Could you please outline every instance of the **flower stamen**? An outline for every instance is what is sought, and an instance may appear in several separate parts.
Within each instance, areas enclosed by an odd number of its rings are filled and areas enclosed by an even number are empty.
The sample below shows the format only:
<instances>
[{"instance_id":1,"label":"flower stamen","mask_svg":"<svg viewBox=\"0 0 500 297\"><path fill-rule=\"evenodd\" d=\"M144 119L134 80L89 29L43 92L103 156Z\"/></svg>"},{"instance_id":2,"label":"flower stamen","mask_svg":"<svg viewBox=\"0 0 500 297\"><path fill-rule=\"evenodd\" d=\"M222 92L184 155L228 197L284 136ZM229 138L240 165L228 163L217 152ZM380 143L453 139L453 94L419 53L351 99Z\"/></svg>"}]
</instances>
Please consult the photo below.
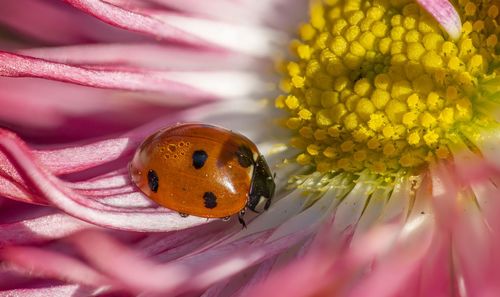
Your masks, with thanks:
<instances>
[{"instance_id":1,"label":"flower stamen","mask_svg":"<svg viewBox=\"0 0 500 297\"><path fill-rule=\"evenodd\" d=\"M461 37L453 39L443 32L437 21L415 2L407 0L394 0L348 1L312 1L309 22L298 29L299 39L292 42L291 47L296 59L283 63L281 89L286 93L276 98L276 106L290 113L285 125L296 133L291 145L302 150L295 160L302 165L311 165L319 172L346 172L357 173L367 170L378 175L396 175L406 172L413 173L433 160L450 158L449 146L461 135L458 131L477 126L477 122L494 124L494 120L485 116L476 107L480 104L479 85L482 80L497 76L491 65L496 60L498 51L498 5L486 5L482 2L462 0L458 10L464 21Z\"/></svg>"}]
</instances>

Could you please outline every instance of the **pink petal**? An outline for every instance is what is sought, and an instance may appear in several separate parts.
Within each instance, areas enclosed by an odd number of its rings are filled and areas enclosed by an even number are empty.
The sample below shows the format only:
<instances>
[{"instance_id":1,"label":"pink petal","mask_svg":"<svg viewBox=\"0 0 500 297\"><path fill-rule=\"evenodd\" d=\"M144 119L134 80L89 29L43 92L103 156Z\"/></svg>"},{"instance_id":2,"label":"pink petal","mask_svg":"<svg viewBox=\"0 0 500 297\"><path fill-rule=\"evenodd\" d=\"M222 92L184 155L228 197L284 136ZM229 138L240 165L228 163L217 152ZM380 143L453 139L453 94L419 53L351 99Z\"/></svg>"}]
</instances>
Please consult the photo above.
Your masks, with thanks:
<instances>
[{"instance_id":1,"label":"pink petal","mask_svg":"<svg viewBox=\"0 0 500 297\"><path fill-rule=\"evenodd\" d=\"M444 230L450 231L453 227L453 225L459 213L457 202L457 198L459 197L460 190L456 179L456 175L450 173L448 164L439 163L435 165L431 166L432 194L434 205L434 210L441 215L436 218Z\"/></svg>"},{"instance_id":2,"label":"pink petal","mask_svg":"<svg viewBox=\"0 0 500 297\"><path fill-rule=\"evenodd\" d=\"M460 37L462 24L458 13L451 3L447 0L417 0L417 2L435 18L446 31L453 39L457 39Z\"/></svg>"},{"instance_id":3,"label":"pink petal","mask_svg":"<svg viewBox=\"0 0 500 297\"><path fill-rule=\"evenodd\" d=\"M130 156L137 146L139 141L133 142L126 136L121 138L109 139L75 147L71 147L48 150L43 150L33 152L44 166L56 174L63 174L77 171L81 171L95 166L104 164L118 159L123 156ZM101 153L95 154L96 151Z\"/></svg>"},{"instance_id":4,"label":"pink petal","mask_svg":"<svg viewBox=\"0 0 500 297\"><path fill-rule=\"evenodd\" d=\"M36 270L36 277L47 278L56 278L70 282L74 282L95 287L106 285L110 285L111 281L97 271L77 260L68 256L42 249L29 247L6 247L0 251L0 258L14 265L17 271L21 270L26 273L31 273Z\"/></svg>"},{"instance_id":5,"label":"pink petal","mask_svg":"<svg viewBox=\"0 0 500 297\"><path fill-rule=\"evenodd\" d=\"M117 89L124 90L158 92L173 95L181 95L191 97L210 97L210 94L202 92L186 85L176 82L168 78L168 75L157 73L150 73L115 70L95 70L61 64L9 53L5 52L0 52L0 59L2 63L0 66L0 75L11 77L36 77L56 80L94 87Z\"/></svg>"},{"instance_id":6,"label":"pink petal","mask_svg":"<svg viewBox=\"0 0 500 297\"><path fill-rule=\"evenodd\" d=\"M238 23L251 23L256 21L260 16L259 14L255 13L251 6L242 4L241 2L226 0L212 0L209 2L202 2L195 0L150 0L150 1L169 7L174 8L180 11L201 16L205 16L214 19Z\"/></svg>"},{"instance_id":7,"label":"pink petal","mask_svg":"<svg viewBox=\"0 0 500 297\"><path fill-rule=\"evenodd\" d=\"M44 48L34 48L17 51L19 54L65 64L80 65L96 64L101 65L126 65L140 67L149 69L168 70L181 70L185 71L190 70L232 70L244 68L247 69L253 67L258 62L255 58L236 53L206 50L170 45L161 45L145 43L137 43L133 44L91 44ZM122 55L125 51L129 55Z\"/></svg>"},{"instance_id":8,"label":"pink petal","mask_svg":"<svg viewBox=\"0 0 500 297\"><path fill-rule=\"evenodd\" d=\"M45 297L49 296L54 297L66 297L70 296L75 297L87 297L91 295L92 291L81 287L78 285L59 285L57 286L51 286L39 288L25 288L10 290L6 290L0 293L0 297Z\"/></svg>"},{"instance_id":9,"label":"pink petal","mask_svg":"<svg viewBox=\"0 0 500 297\"><path fill-rule=\"evenodd\" d=\"M0 22L9 26L15 29L15 31L27 35L32 38L31 43L39 41L45 42L51 44L71 44L84 42L89 43L98 41L117 42L143 41L148 38L136 33L119 29L108 25L75 9L68 9L67 5L60 3L35 0L6 0L2 2L2 9L0 12ZM27 7L31 9L22 9Z\"/></svg>"},{"instance_id":10,"label":"pink petal","mask_svg":"<svg viewBox=\"0 0 500 297\"><path fill-rule=\"evenodd\" d=\"M31 219L28 219L13 223L7 224L0 224L0 247L9 245L32 244L48 241L64 237L79 231L93 226L82 221L76 219L65 214L51 214Z\"/></svg>"},{"instance_id":11,"label":"pink petal","mask_svg":"<svg viewBox=\"0 0 500 297\"><path fill-rule=\"evenodd\" d=\"M33 143L55 143L80 141L90 137L100 137L127 131L163 116L181 111L186 107L196 102L200 103L201 98L188 100L184 97L169 98L162 94L155 94L144 92L127 92L110 89L100 89L46 80L31 78L20 78L16 79L0 77L0 105L5 108L0 109L0 121L17 130L24 138ZM38 117L32 117L35 113Z\"/></svg>"},{"instance_id":12,"label":"pink petal","mask_svg":"<svg viewBox=\"0 0 500 297\"><path fill-rule=\"evenodd\" d=\"M13 54L5 52L0 52L0 60L4 60L0 66L0 75L10 77L35 77L56 80L94 87L134 91L154 92L191 99L196 98L207 99L240 97L261 92L266 89L263 81L257 75L241 71L188 72L175 72L145 71L141 69L123 69L119 67L77 67Z\"/></svg>"},{"instance_id":13,"label":"pink petal","mask_svg":"<svg viewBox=\"0 0 500 297\"><path fill-rule=\"evenodd\" d=\"M239 26L206 20L201 19L197 19L166 12L144 11L140 11L136 8L134 11L122 4L116 3L112 5L100 0L89 0L85 1L77 0L65 0L70 4L112 25L127 29L133 31L144 33L159 38L164 38L175 41L178 41L203 47L221 47L261 56L268 55L273 49L273 45L279 37L276 33L270 32L263 29L259 30L255 28L249 27ZM246 35L244 39L238 38L242 34Z\"/></svg>"}]
</instances>

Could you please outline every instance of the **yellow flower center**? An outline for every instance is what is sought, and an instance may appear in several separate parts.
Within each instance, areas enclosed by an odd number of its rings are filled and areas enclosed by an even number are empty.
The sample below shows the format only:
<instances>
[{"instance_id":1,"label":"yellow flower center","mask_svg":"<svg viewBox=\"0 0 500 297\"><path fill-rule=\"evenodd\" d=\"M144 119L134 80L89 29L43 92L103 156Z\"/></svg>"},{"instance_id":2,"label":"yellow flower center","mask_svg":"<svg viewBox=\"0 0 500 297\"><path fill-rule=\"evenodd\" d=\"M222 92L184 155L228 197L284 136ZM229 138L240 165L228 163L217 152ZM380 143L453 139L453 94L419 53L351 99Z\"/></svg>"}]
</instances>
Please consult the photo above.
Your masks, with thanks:
<instances>
[{"instance_id":1,"label":"yellow flower center","mask_svg":"<svg viewBox=\"0 0 500 297\"><path fill-rule=\"evenodd\" d=\"M484 114L477 111L480 81L497 76L499 47L497 37L500 33L498 1L483 1L477 4L473 1L461 0L457 8L464 22L461 37L452 41L432 17L413 1L406 0L325 0L311 3L310 22L299 27L299 39L290 43L295 59L283 63L281 71L285 75L280 86L284 93L276 98L276 106L289 112L285 125L295 133L290 144L302 151L295 160L302 165L312 165L320 172L360 172L366 170L379 175L390 175L417 170L436 159L451 158L449 147L462 131L481 122L495 122L493 118L485 120Z\"/></svg>"}]
</instances>

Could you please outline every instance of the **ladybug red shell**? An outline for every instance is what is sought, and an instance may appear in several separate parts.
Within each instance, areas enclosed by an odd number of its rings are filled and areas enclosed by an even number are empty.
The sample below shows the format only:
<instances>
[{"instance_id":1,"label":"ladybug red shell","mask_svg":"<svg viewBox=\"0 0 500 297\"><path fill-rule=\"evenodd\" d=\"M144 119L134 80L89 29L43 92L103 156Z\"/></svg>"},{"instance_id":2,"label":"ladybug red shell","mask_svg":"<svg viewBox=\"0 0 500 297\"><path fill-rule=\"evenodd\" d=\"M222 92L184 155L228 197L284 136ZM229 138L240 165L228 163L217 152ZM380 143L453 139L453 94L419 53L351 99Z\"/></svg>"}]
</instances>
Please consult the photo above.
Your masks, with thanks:
<instances>
[{"instance_id":1,"label":"ladybug red shell","mask_svg":"<svg viewBox=\"0 0 500 297\"><path fill-rule=\"evenodd\" d=\"M245 225L242 218L246 207L254 211L257 205L261 199L266 199L265 210L269 206L275 190L274 178L264 158L259 152L255 144L243 135L218 127L210 125L187 123L166 128L158 131L147 138L138 148L130 165L130 172L132 180L143 193L160 205L176 211L183 215L192 215L208 218L227 218L237 213L241 224Z\"/></svg>"}]
</instances>

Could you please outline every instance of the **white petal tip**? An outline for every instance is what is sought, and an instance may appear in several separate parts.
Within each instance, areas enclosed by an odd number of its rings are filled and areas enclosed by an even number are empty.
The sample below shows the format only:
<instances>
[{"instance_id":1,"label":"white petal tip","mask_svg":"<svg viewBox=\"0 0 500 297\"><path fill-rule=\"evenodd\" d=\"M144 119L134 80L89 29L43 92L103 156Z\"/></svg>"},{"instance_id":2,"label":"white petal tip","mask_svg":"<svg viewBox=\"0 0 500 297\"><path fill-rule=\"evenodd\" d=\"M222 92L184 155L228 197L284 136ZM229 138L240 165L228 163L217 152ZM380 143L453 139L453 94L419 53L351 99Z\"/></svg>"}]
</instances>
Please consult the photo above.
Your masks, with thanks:
<instances>
[{"instance_id":1,"label":"white petal tip","mask_svg":"<svg viewBox=\"0 0 500 297\"><path fill-rule=\"evenodd\" d=\"M447 0L417 0L418 3L429 13L436 19L445 31L449 34L452 39L457 39L461 36L462 25L460 17L458 13L452 4Z\"/></svg>"}]
</instances>

